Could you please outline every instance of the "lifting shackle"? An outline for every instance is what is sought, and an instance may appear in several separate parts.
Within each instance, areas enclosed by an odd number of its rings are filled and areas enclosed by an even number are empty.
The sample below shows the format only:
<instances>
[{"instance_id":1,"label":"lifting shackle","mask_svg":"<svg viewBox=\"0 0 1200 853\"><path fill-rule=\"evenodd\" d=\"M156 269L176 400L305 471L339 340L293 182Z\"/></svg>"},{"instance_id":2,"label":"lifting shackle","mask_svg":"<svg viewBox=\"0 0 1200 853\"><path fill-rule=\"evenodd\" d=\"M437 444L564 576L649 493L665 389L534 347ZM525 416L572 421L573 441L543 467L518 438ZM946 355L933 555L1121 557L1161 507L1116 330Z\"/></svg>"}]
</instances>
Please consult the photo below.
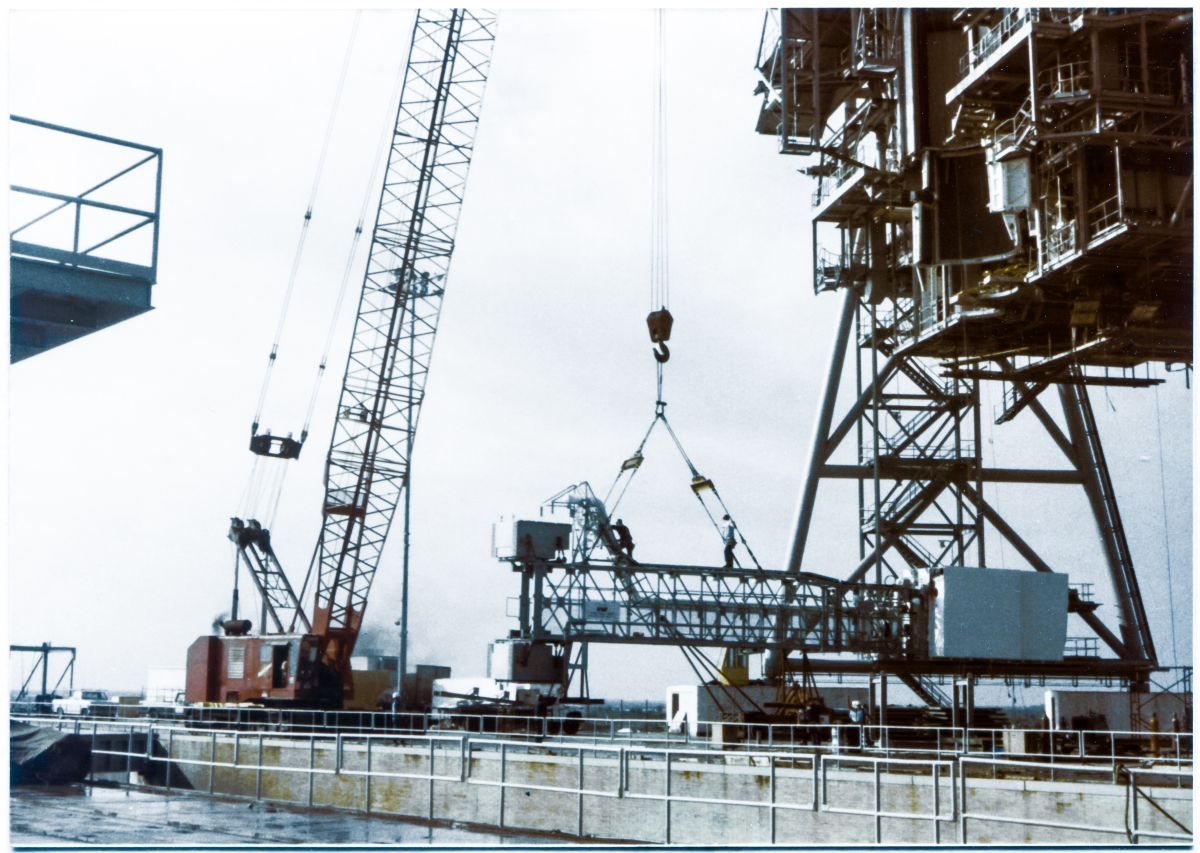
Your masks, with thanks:
<instances>
[{"instance_id":1,"label":"lifting shackle","mask_svg":"<svg viewBox=\"0 0 1200 853\"><path fill-rule=\"evenodd\" d=\"M664 363L669 359L670 353L666 343L670 338L673 321L673 317L667 309L664 307L659 310L650 313L647 318L647 323L652 343L659 345L659 349L654 350L653 354L657 362Z\"/></svg>"}]
</instances>

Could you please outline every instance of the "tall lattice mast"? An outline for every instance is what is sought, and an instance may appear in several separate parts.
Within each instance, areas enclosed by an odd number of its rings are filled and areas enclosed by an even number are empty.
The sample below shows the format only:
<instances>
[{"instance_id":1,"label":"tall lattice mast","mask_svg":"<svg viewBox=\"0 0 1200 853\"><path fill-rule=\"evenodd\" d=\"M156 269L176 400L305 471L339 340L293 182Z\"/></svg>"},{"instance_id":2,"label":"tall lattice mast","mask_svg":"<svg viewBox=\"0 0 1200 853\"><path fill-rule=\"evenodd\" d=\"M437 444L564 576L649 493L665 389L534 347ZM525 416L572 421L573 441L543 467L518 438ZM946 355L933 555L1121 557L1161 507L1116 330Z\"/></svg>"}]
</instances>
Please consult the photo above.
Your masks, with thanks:
<instances>
[{"instance_id":1,"label":"tall lattice mast","mask_svg":"<svg viewBox=\"0 0 1200 853\"><path fill-rule=\"evenodd\" d=\"M495 15L459 10L419 11L417 15L387 170L328 458L322 532L313 560L318 572L312 631L323 638L325 661L344 670L360 627L373 577L397 507L407 488L412 447L427 377L494 39Z\"/></svg>"}]
</instances>

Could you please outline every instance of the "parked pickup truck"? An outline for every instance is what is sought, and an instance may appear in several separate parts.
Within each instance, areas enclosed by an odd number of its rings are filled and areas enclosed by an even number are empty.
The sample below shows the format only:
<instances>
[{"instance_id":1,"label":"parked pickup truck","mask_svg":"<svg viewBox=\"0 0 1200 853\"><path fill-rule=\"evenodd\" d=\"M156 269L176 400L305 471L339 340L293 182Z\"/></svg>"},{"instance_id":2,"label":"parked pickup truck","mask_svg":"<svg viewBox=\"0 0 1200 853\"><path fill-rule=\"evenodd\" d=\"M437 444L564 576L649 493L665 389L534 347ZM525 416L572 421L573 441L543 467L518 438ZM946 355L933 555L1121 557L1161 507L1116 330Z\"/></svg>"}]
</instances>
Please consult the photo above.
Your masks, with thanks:
<instances>
[{"instance_id":1,"label":"parked pickup truck","mask_svg":"<svg viewBox=\"0 0 1200 853\"><path fill-rule=\"evenodd\" d=\"M73 690L66 698L55 698L52 703L53 712L58 715L80 715L85 716L98 715L102 710L101 706L105 706L111 701L104 691L84 690Z\"/></svg>"},{"instance_id":2,"label":"parked pickup truck","mask_svg":"<svg viewBox=\"0 0 1200 853\"><path fill-rule=\"evenodd\" d=\"M187 706L185 700L185 693L181 691L176 693L173 702L149 702L143 703L144 714L152 718L164 718L181 717L187 715Z\"/></svg>"}]
</instances>

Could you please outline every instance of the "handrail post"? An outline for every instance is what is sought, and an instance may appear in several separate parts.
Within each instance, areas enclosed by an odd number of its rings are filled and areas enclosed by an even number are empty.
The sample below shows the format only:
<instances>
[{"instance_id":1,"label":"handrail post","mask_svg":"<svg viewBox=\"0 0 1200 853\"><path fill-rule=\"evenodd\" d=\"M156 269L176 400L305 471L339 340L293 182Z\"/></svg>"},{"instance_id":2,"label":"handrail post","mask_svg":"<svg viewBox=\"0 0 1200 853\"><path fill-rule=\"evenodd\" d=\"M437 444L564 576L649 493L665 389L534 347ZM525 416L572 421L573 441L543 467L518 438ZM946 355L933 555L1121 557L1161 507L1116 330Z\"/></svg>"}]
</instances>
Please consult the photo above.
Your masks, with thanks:
<instances>
[{"instance_id":1,"label":"handrail post","mask_svg":"<svg viewBox=\"0 0 1200 853\"><path fill-rule=\"evenodd\" d=\"M665 760L665 795L664 799L665 809L665 843L669 845L671 841L671 755L669 749L664 752Z\"/></svg>"},{"instance_id":2,"label":"handrail post","mask_svg":"<svg viewBox=\"0 0 1200 853\"><path fill-rule=\"evenodd\" d=\"M770 844L776 844L776 787L775 754L768 756L769 764L769 798Z\"/></svg>"},{"instance_id":3,"label":"handrail post","mask_svg":"<svg viewBox=\"0 0 1200 853\"><path fill-rule=\"evenodd\" d=\"M310 744L308 770L308 805L310 808L313 804L315 757L315 734L310 734L309 738Z\"/></svg>"},{"instance_id":4,"label":"handrail post","mask_svg":"<svg viewBox=\"0 0 1200 853\"><path fill-rule=\"evenodd\" d=\"M372 768L372 748L373 740L372 736L367 735L366 740L366 763L365 786L365 812L370 815L371 807L371 790Z\"/></svg>"},{"instance_id":5,"label":"handrail post","mask_svg":"<svg viewBox=\"0 0 1200 853\"><path fill-rule=\"evenodd\" d=\"M504 829L504 816L506 785L506 750L507 744L502 741L500 752L500 776L499 799L499 817L498 826Z\"/></svg>"},{"instance_id":6,"label":"handrail post","mask_svg":"<svg viewBox=\"0 0 1200 853\"><path fill-rule=\"evenodd\" d=\"M582 838L583 834L584 766L584 750L581 745L577 750L578 754L578 764L577 787L578 794L577 803L577 837Z\"/></svg>"},{"instance_id":7,"label":"handrail post","mask_svg":"<svg viewBox=\"0 0 1200 853\"><path fill-rule=\"evenodd\" d=\"M933 811L934 845L940 844L939 800L939 778L940 764L936 761L931 764Z\"/></svg>"},{"instance_id":8,"label":"handrail post","mask_svg":"<svg viewBox=\"0 0 1200 853\"><path fill-rule=\"evenodd\" d=\"M1128 794L1132 801L1131 836L1133 844L1138 844L1139 827L1138 822L1138 802L1136 782L1134 772L1131 768L1127 770L1129 779Z\"/></svg>"},{"instance_id":9,"label":"handrail post","mask_svg":"<svg viewBox=\"0 0 1200 853\"><path fill-rule=\"evenodd\" d=\"M171 760L173 749L173 740L174 728L168 729L168 737L167 754L165 786L169 792L171 783L171 776L172 764Z\"/></svg>"},{"instance_id":10,"label":"handrail post","mask_svg":"<svg viewBox=\"0 0 1200 853\"><path fill-rule=\"evenodd\" d=\"M959 822L959 843L965 845L967 842L967 820L966 816L967 806L967 785L966 781L967 775L965 764L961 756L957 760L959 775L958 802L957 802Z\"/></svg>"},{"instance_id":11,"label":"handrail post","mask_svg":"<svg viewBox=\"0 0 1200 853\"><path fill-rule=\"evenodd\" d=\"M255 801L261 799L261 784L263 757L263 733L260 729L258 736L256 770Z\"/></svg>"},{"instance_id":12,"label":"handrail post","mask_svg":"<svg viewBox=\"0 0 1200 853\"><path fill-rule=\"evenodd\" d=\"M881 844L881 796L880 773L880 761L877 757L873 762L874 800L874 824L875 844Z\"/></svg>"},{"instance_id":13,"label":"handrail post","mask_svg":"<svg viewBox=\"0 0 1200 853\"><path fill-rule=\"evenodd\" d=\"M428 812L428 820L433 821L434 801L435 751L436 743L435 738L429 737L429 749Z\"/></svg>"}]
</instances>

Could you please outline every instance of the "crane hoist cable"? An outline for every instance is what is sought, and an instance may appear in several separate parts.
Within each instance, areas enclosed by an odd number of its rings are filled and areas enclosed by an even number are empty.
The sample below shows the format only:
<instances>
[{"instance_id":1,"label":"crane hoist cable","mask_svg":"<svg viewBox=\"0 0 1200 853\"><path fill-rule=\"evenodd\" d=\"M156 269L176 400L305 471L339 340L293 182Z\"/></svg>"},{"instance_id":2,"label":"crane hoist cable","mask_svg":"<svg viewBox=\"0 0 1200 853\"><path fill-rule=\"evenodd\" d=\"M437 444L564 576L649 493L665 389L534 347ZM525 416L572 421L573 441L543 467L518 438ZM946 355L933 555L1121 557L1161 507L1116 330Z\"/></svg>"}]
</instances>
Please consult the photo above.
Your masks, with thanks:
<instances>
[{"instance_id":1,"label":"crane hoist cable","mask_svg":"<svg viewBox=\"0 0 1200 853\"><path fill-rule=\"evenodd\" d=\"M666 50L665 11L658 9L655 18L655 66L652 161L651 272L650 276L651 308L647 321L652 343L659 346L653 353L656 364L656 406L654 419L634 454L623 462L616 479L606 495L604 502L609 514L613 514L644 460L643 450L656 425L661 420L692 474L691 488L717 531L721 534L721 526L705 502L702 493L710 490L725 515L732 516L712 481L698 472L665 416L666 403L662 393L663 367L671 355L665 342L670 338L673 318L668 309L669 302L668 223L669 218L665 63ZM735 522L735 532L757 568L762 568ZM620 484L621 490L610 507L609 500Z\"/></svg>"},{"instance_id":2,"label":"crane hoist cable","mask_svg":"<svg viewBox=\"0 0 1200 853\"><path fill-rule=\"evenodd\" d=\"M361 9L356 14L346 51L336 92L302 226L286 288L283 302L252 426L251 450L257 454L285 458L297 458L303 439L298 443L288 439L279 439L275 441L254 441L258 436L258 429L289 308L310 222L334 126L361 17Z\"/></svg>"},{"instance_id":3,"label":"crane hoist cable","mask_svg":"<svg viewBox=\"0 0 1200 853\"><path fill-rule=\"evenodd\" d=\"M655 14L654 70L655 76L653 93L652 146L650 289L650 311L647 321L652 343L657 345L654 355L657 365L657 382L661 399L662 366L671 356L666 343L670 338L673 319L669 311L668 178L665 65L666 51L665 10L659 9Z\"/></svg>"}]
</instances>

